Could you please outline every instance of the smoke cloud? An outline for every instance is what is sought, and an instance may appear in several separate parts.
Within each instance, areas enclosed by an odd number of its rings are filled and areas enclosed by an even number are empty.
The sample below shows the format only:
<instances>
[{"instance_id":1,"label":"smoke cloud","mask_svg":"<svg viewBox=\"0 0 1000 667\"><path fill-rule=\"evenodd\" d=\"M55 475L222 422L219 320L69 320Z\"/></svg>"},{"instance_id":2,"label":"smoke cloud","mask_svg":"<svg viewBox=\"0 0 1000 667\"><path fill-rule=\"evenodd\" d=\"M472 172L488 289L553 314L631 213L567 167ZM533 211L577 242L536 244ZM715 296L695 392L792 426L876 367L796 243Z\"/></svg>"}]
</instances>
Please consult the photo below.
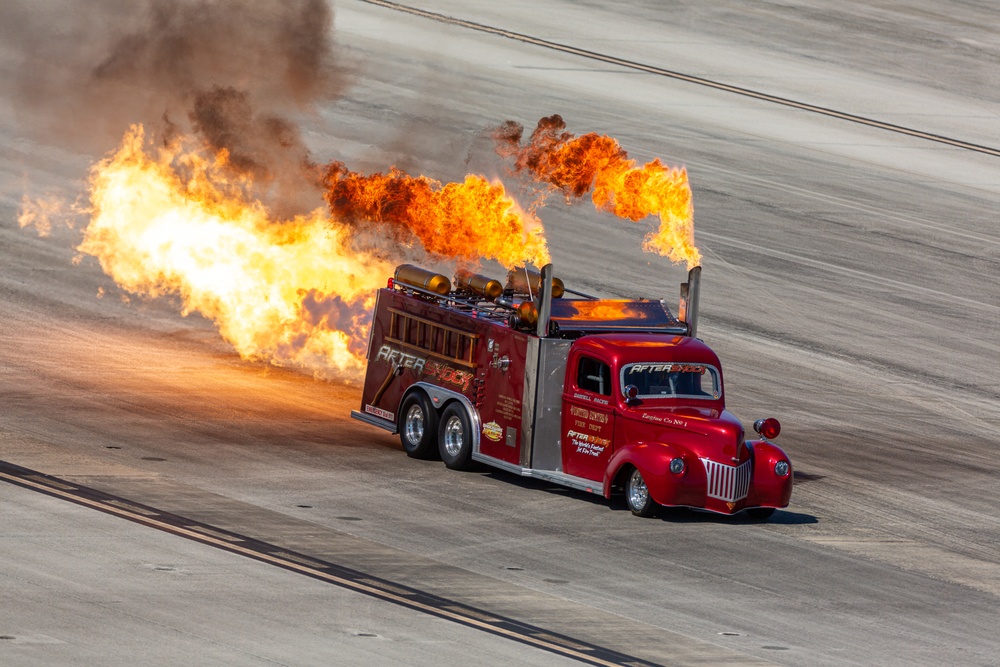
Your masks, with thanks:
<instances>
[{"instance_id":1,"label":"smoke cloud","mask_svg":"<svg viewBox=\"0 0 1000 667\"><path fill-rule=\"evenodd\" d=\"M313 168L293 119L316 102L337 97L347 83L344 68L338 65L333 34L333 10L328 0L91 0L85 4L74 0L6 0L0 12L0 41L3 45L4 91L23 130L35 138L97 155L117 144L130 124L140 123L167 142L177 133L196 133L214 150L226 149L233 171L252 178L274 200L293 210L301 208L302 183L314 184Z\"/></svg>"}]
</instances>

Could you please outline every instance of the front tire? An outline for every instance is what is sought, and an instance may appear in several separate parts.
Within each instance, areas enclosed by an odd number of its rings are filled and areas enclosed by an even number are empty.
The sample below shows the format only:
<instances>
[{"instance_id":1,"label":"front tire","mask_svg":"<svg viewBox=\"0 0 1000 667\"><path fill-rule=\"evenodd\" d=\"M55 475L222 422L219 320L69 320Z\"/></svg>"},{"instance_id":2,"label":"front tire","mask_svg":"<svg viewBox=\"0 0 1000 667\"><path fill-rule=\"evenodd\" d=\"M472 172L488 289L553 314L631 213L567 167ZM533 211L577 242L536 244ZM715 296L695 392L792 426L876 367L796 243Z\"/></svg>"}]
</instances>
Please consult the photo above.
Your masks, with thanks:
<instances>
[{"instance_id":1,"label":"front tire","mask_svg":"<svg viewBox=\"0 0 1000 667\"><path fill-rule=\"evenodd\" d=\"M649 517L653 515L656 508L656 504L649 494L649 491L641 472L635 467L627 478L625 493L627 503L630 510L634 515L642 517Z\"/></svg>"},{"instance_id":2,"label":"front tire","mask_svg":"<svg viewBox=\"0 0 1000 667\"><path fill-rule=\"evenodd\" d=\"M426 394L418 390L411 393L403 402L401 407L398 426L401 443L408 456L418 459L433 459L437 454L437 446L438 416Z\"/></svg>"},{"instance_id":3,"label":"front tire","mask_svg":"<svg viewBox=\"0 0 1000 667\"><path fill-rule=\"evenodd\" d=\"M440 457L448 468L458 470L468 470L471 466L473 432L470 419L465 408L460 403L451 403L444 410L440 421L438 439Z\"/></svg>"}]
</instances>

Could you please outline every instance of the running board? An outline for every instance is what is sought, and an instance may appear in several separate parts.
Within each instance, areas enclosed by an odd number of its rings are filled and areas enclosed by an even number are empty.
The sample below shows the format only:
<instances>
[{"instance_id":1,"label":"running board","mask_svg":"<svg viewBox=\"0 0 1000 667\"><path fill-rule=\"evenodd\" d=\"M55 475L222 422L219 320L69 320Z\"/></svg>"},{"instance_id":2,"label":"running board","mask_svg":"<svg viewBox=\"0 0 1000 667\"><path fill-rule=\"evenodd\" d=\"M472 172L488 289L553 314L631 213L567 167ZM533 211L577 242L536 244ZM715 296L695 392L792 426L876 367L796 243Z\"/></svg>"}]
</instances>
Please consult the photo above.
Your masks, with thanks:
<instances>
[{"instance_id":1,"label":"running board","mask_svg":"<svg viewBox=\"0 0 1000 667\"><path fill-rule=\"evenodd\" d=\"M597 482L556 471L527 468L473 451L472 460L521 476L535 478L571 488L603 496L603 484Z\"/></svg>"},{"instance_id":2,"label":"running board","mask_svg":"<svg viewBox=\"0 0 1000 667\"><path fill-rule=\"evenodd\" d=\"M352 410L350 416L354 419L361 421L370 425L378 427L387 431L395 435L399 432L395 424L371 415Z\"/></svg>"}]
</instances>

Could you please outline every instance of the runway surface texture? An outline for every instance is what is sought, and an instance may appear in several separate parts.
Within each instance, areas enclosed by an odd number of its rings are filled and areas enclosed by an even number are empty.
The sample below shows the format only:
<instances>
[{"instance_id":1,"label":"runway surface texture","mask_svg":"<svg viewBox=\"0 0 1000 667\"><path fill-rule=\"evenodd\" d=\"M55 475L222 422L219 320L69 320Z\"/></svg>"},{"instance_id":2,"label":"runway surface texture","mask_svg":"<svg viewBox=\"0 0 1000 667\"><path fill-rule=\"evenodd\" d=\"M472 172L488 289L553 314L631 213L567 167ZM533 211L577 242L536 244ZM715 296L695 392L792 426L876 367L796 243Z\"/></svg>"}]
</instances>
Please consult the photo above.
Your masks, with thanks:
<instances>
[{"instance_id":1,"label":"runway surface texture","mask_svg":"<svg viewBox=\"0 0 1000 667\"><path fill-rule=\"evenodd\" d=\"M204 665L399 664L996 665L1000 659L1000 522L997 507L1000 344L1000 145L1000 13L991 3L871 2L507 2L423 0L393 3L340 0L335 6L335 42L351 73L342 93L304 121L303 136L315 156L370 173L392 164L445 181L460 179L483 160L483 130L511 118L531 128L540 117L560 113L572 132L615 136L634 159L687 167L694 195L696 239L704 254L700 333L724 361L729 409L745 422L775 415L797 476L791 504L765 524L680 511L642 521L622 504L498 472L459 473L405 456L396 438L348 418L360 401L357 382L317 381L303 371L241 360L203 318L181 316L171 299L125 301L92 257L74 263L79 232L58 226L45 239L17 224L24 194L77 197L89 167L111 144L87 151L26 129L15 98L7 98L0 117L0 538L0 664L165 665L192 658ZM645 228L553 199L541 212L557 273L573 288L612 297L659 296L674 304L684 269L640 250ZM7 58L2 77L15 77L16 59Z\"/></svg>"}]
</instances>

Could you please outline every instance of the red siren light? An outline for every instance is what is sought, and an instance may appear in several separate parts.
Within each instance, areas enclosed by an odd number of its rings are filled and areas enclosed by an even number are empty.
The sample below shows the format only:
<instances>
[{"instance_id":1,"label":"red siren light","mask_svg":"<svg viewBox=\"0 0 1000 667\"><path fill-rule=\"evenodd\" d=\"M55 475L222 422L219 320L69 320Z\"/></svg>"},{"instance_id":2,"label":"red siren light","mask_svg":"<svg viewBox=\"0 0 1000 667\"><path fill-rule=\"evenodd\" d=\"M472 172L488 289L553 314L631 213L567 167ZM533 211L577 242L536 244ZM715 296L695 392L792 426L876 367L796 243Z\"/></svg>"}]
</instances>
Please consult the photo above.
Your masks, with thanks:
<instances>
[{"instance_id":1,"label":"red siren light","mask_svg":"<svg viewBox=\"0 0 1000 667\"><path fill-rule=\"evenodd\" d=\"M777 437L780 433L781 427L779 421L774 418L758 419L754 424L754 430L765 439L772 439Z\"/></svg>"}]
</instances>

